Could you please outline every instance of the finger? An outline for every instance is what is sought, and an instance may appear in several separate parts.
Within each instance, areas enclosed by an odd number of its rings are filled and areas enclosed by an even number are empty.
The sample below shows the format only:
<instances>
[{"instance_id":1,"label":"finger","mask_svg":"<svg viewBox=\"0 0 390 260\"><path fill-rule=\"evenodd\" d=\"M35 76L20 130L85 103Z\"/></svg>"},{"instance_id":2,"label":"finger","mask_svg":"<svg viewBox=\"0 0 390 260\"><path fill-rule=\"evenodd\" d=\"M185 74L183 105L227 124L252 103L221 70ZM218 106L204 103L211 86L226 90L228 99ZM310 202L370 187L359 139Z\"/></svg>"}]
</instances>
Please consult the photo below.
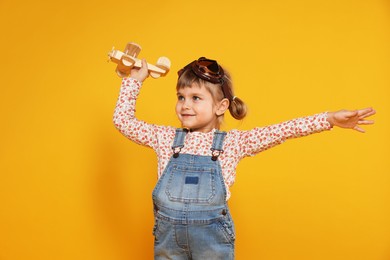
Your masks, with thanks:
<instances>
[{"instance_id":1,"label":"finger","mask_svg":"<svg viewBox=\"0 0 390 260\"><path fill-rule=\"evenodd\" d=\"M361 128L357 125L353 128L353 129L359 132L364 133L365 133L365 130Z\"/></svg>"},{"instance_id":2,"label":"finger","mask_svg":"<svg viewBox=\"0 0 390 260\"><path fill-rule=\"evenodd\" d=\"M373 115L377 112L376 111L372 109L373 110L369 110L363 111L360 113L359 112L359 116L363 116L366 117L372 115Z\"/></svg>"},{"instance_id":3,"label":"finger","mask_svg":"<svg viewBox=\"0 0 390 260\"><path fill-rule=\"evenodd\" d=\"M368 125L373 124L376 122L373 120L359 120L358 123L360 125Z\"/></svg>"},{"instance_id":4,"label":"finger","mask_svg":"<svg viewBox=\"0 0 390 260\"><path fill-rule=\"evenodd\" d=\"M360 117L363 116L367 117L367 116L375 114L377 112L372 108L371 107L367 108L358 110L358 113Z\"/></svg>"},{"instance_id":5,"label":"finger","mask_svg":"<svg viewBox=\"0 0 390 260\"><path fill-rule=\"evenodd\" d=\"M144 69L148 69L148 67L146 59L142 59L142 68Z\"/></svg>"},{"instance_id":6,"label":"finger","mask_svg":"<svg viewBox=\"0 0 390 260\"><path fill-rule=\"evenodd\" d=\"M362 119L376 114L376 111L374 110L372 111L371 111L363 115L359 116L359 119Z\"/></svg>"}]
</instances>

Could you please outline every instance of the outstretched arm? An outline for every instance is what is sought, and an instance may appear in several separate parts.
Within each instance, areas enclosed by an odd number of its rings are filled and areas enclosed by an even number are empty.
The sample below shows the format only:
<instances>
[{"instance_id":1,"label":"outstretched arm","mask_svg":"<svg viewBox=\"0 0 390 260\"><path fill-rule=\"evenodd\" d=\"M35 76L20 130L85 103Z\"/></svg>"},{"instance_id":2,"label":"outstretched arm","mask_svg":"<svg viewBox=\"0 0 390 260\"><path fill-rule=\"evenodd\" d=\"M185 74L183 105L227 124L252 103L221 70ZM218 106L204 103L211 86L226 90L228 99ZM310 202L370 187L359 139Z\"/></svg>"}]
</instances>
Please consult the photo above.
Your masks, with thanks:
<instances>
[{"instance_id":1,"label":"outstretched arm","mask_svg":"<svg viewBox=\"0 0 390 260\"><path fill-rule=\"evenodd\" d=\"M366 131L359 126L362 125L369 125L374 123L374 121L372 120L366 120L366 118L375 114L377 112L372 108L364 108L366 109L361 109L352 111L346 110L342 110L334 112L330 112L329 111L327 121L333 126L337 126L343 128L348 128L353 129L362 133Z\"/></svg>"},{"instance_id":2,"label":"outstretched arm","mask_svg":"<svg viewBox=\"0 0 390 260\"><path fill-rule=\"evenodd\" d=\"M312 134L331 129L334 126L353 129L360 132L365 133L364 129L360 128L360 125L369 125L375 122L372 120L366 120L367 117L374 115L377 112L371 108L364 108L366 109L354 110L356 111L343 110L318 114L311 116L294 119L282 123L259 128L255 128L249 131L230 131L230 133L236 133L238 142L236 145L242 152L243 156L251 156L282 143L287 139L301 137Z\"/></svg>"}]
</instances>

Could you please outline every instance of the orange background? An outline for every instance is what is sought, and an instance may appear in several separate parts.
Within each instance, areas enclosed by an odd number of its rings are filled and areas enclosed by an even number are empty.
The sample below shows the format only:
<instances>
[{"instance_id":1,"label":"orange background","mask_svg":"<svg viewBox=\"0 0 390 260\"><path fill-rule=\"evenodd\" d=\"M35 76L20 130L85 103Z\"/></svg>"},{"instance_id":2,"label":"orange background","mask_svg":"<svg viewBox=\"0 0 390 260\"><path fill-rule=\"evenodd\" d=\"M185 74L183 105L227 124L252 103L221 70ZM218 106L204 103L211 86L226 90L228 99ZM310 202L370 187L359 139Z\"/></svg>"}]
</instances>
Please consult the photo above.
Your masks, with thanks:
<instances>
[{"instance_id":1,"label":"orange background","mask_svg":"<svg viewBox=\"0 0 390 260\"><path fill-rule=\"evenodd\" d=\"M290 141L252 158L243 160L237 170L237 182L233 187L230 203L237 230L236 259L294 260L390 260L389 190L390 74L390 17L388 1L339 0L319 1L302 0L260 1L112 1L19 1L1 0L0 5L0 19L2 60L0 74L1 95L0 194L0 260L31 259L91 259L95 260L152 259L153 252L151 192L156 181L157 162L153 151L136 145L122 137L113 126L112 116L121 81L114 72L115 64L106 62L108 51L114 46L121 50L130 40L139 43L143 49L139 55L152 63L160 56L168 56L172 62L172 71L163 79L145 81L137 107L137 117L152 123L179 126L174 113L176 71L189 62L201 56L217 59L232 73L237 95L246 102L250 110L247 118L241 124L227 116L225 129L249 129L319 112L373 106L378 112L375 125L365 127L367 134L340 129Z\"/></svg>"}]
</instances>

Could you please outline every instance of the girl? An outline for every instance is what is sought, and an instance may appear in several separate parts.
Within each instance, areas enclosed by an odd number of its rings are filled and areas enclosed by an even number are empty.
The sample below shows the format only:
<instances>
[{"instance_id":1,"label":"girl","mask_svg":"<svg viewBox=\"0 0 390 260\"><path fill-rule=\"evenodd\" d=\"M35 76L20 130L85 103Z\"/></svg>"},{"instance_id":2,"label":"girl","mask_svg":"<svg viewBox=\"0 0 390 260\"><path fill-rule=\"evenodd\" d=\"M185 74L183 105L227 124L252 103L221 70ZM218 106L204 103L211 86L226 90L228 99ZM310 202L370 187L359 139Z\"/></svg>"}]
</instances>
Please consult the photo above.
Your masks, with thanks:
<instances>
[{"instance_id":1,"label":"girl","mask_svg":"<svg viewBox=\"0 0 390 260\"><path fill-rule=\"evenodd\" d=\"M242 158L253 155L279 144L290 138L300 137L330 129L334 126L353 129L361 132L365 131L358 125L373 124L367 117L375 114L374 110L370 108L353 111L342 110L336 112L322 113L248 131L232 130L228 132L219 131L224 114L228 110L235 119L243 119L246 114L246 107L242 100L234 96L230 77L216 61L202 57L190 63L178 72L176 114L183 128L177 129L172 127L152 125L135 118L135 105L142 83L148 76L147 62L143 59L142 68L132 70L129 78L123 79L114 115L114 124L121 133L134 142L153 148L158 155L158 181L152 193L154 206L155 224L153 232L155 237L154 254L155 259L221 259L225 260L234 259L234 249L235 233L227 202L230 196L229 187L234 183L236 166Z\"/></svg>"}]
</instances>

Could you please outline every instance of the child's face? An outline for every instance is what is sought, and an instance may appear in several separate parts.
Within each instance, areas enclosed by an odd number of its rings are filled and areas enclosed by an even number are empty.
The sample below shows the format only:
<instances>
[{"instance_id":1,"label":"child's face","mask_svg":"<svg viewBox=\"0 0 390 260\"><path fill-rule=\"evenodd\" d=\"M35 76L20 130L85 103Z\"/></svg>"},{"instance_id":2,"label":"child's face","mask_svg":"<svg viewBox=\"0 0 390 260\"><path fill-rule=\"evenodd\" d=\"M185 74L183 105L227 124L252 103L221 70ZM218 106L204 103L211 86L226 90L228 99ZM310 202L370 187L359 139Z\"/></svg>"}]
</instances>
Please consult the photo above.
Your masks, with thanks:
<instances>
[{"instance_id":1,"label":"child's face","mask_svg":"<svg viewBox=\"0 0 390 260\"><path fill-rule=\"evenodd\" d=\"M176 113L181 123L183 128L188 128L192 131L205 132L209 132L214 128L218 128L218 116L220 113L219 104L216 104L210 92L204 86L200 86L196 84L193 84L192 87L186 87L178 90L177 96Z\"/></svg>"}]
</instances>

